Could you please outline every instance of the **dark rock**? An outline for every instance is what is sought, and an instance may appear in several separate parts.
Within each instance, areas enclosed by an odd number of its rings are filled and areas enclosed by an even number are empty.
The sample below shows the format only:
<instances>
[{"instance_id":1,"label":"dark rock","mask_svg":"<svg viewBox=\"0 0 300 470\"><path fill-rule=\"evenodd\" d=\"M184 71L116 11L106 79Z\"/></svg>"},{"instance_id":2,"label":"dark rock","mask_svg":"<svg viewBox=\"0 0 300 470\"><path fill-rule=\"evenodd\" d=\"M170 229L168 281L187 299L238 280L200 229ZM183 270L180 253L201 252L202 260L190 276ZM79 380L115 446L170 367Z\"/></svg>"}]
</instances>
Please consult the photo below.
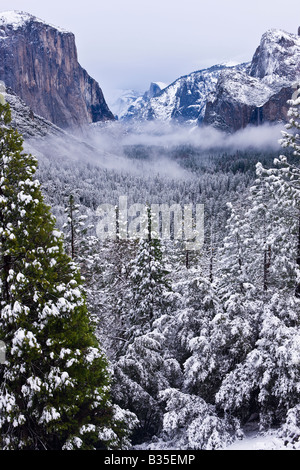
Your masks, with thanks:
<instances>
[{"instance_id":1,"label":"dark rock","mask_svg":"<svg viewBox=\"0 0 300 470\"><path fill-rule=\"evenodd\" d=\"M11 23L0 13L0 80L4 81L7 87L11 87L25 102L34 112L62 128L85 125L92 122L115 119L106 103L102 92L97 82L82 68L78 62L75 38L73 34L54 27L28 14L20 12L12 12L17 22Z\"/></svg>"}]
</instances>

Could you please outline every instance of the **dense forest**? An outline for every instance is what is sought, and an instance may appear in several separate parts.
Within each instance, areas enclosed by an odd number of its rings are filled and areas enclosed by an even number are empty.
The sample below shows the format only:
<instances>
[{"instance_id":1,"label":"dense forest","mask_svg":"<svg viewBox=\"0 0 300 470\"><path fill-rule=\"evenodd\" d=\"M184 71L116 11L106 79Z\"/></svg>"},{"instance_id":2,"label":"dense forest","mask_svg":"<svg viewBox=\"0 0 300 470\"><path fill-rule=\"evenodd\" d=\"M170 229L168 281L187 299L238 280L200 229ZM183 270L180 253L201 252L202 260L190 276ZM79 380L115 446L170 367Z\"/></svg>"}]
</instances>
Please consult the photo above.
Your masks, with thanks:
<instances>
[{"instance_id":1,"label":"dense forest","mask_svg":"<svg viewBox=\"0 0 300 470\"><path fill-rule=\"evenodd\" d=\"M0 205L1 305L0 339L6 344L6 362L0 366L0 447L6 449L106 448L111 449L220 449L241 438L249 425L259 433L273 428L288 448L299 448L300 444L300 167L299 117L300 100L290 101L290 124L282 137L283 152L249 150L203 151L192 145L156 148L150 145L129 145L124 150L129 169L111 169L83 160L62 159L48 152L35 159L22 151L22 138L10 126L9 107L1 105L0 151L1 179ZM204 244L201 250L188 251L184 240L164 239L153 234L151 210L146 210L146 235L126 240L119 238L118 200L120 196L127 196L129 204L204 204ZM117 238L102 240L97 235L97 207L102 204L116 205ZM158 154L181 170L175 176L151 170L151 162Z\"/></svg>"}]
</instances>

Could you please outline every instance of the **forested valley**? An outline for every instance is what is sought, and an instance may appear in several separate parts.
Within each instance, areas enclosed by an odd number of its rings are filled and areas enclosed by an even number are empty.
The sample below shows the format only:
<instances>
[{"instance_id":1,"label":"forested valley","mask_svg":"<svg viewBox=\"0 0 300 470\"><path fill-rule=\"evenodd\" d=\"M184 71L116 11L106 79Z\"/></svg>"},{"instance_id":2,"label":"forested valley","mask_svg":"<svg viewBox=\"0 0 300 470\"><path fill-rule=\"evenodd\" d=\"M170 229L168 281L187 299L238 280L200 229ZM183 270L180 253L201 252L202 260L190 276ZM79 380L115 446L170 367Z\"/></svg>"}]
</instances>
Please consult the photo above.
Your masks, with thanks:
<instances>
[{"instance_id":1,"label":"forested valley","mask_svg":"<svg viewBox=\"0 0 300 470\"><path fill-rule=\"evenodd\" d=\"M97 447L130 449L222 449L252 430L259 434L273 429L287 448L298 448L300 435L299 381L300 342L299 338L300 280L299 144L297 135L300 100L291 103L291 129L283 135L282 150L202 150L190 145L159 147L148 145L130 145L123 150L129 165L127 169L104 168L95 161L62 159L50 152L38 155L36 176L40 182L41 195L32 200L28 193L39 190L33 178L35 162L21 152L22 139L9 127L8 111L2 111L2 185L1 202L3 210L2 225L2 337L11 337L13 346L6 351L12 368L1 366L2 381L1 426L5 430L2 446L9 448L19 445L23 448L60 446L63 441L66 448ZM134 239L100 239L97 235L97 206L109 203L117 207L120 196L127 196L129 204L204 204L204 243L201 250L187 251L185 241L152 236L150 216L147 236ZM74 416L78 396L83 407L88 397L95 401L96 377L103 384L97 405L110 411L103 417L98 411L85 419L68 427L57 423L58 417ZM46 237L44 227L41 233L45 244L55 236L42 260L33 239L29 242L19 231L18 220L27 220L31 230L44 218L49 219ZM80 333L87 339L87 326L82 318L89 318L94 332L84 347L86 368L95 378L95 383L86 375L84 382L88 388L76 395L71 370L75 378L85 373L79 368ZM39 367L31 376L32 366L45 351L39 349L41 335L50 358L59 355L56 378L44 369L42 383ZM59 318L59 311L69 313L64 321L74 323L74 334L70 336ZM161 173L152 162L160 156L166 164L166 171ZM16 401L16 391L22 387L27 406ZM61 403L55 394L57 387L64 391L67 403ZM39 423L26 428L27 411ZM49 399L41 411L38 402L41 392ZM46 284L41 285L41 272L51 272ZM16 164L13 182L8 166ZM7 208L20 211L14 220ZM24 292L30 287L33 297L29 300ZM168 162L177 173L168 175ZM48 214L45 203L50 207L56 221ZM30 272L29 265L43 270ZM54 275L54 265L61 266ZM49 383L56 383L52 391Z\"/></svg>"}]
</instances>

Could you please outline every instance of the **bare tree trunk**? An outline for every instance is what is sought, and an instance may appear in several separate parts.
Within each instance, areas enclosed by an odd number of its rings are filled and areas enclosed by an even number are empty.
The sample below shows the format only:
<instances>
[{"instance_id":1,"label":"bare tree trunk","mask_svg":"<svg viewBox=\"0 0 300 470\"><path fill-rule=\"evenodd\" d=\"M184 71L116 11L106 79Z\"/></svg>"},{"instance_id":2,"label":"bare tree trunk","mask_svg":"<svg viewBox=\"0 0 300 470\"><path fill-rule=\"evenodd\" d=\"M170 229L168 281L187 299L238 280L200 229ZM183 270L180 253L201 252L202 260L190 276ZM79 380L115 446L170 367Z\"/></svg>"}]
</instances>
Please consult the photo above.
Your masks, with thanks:
<instances>
[{"instance_id":1,"label":"bare tree trunk","mask_svg":"<svg viewBox=\"0 0 300 470\"><path fill-rule=\"evenodd\" d=\"M297 253L296 262L299 268L300 268L300 217L299 215L298 232L298 238L297 249ZM298 283L295 290L295 296L298 298L300 298L300 283Z\"/></svg>"},{"instance_id":2,"label":"bare tree trunk","mask_svg":"<svg viewBox=\"0 0 300 470\"><path fill-rule=\"evenodd\" d=\"M189 252L190 251L186 250L186 261L185 259L186 268L189 269L190 267L189 256Z\"/></svg>"},{"instance_id":3,"label":"bare tree trunk","mask_svg":"<svg viewBox=\"0 0 300 470\"><path fill-rule=\"evenodd\" d=\"M269 278L269 272L271 261L271 248L269 244L268 246L264 251L264 262L263 267L264 265L264 270L263 283L264 291L266 291L268 290Z\"/></svg>"},{"instance_id":4,"label":"bare tree trunk","mask_svg":"<svg viewBox=\"0 0 300 470\"><path fill-rule=\"evenodd\" d=\"M213 283L213 249L213 227L211 227L211 231L210 248L210 260L209 271L209 275L210 283Z\"/></svg>"},{"instance_id":5,"label":"bare tree trunk","mask_svg":"<svg viewBox=\"0 0 300 470\"><path fill-rule=\"evenodd\" d=\"M73 213L74 205L74 199L72 195L71 195L69 200L70 208L70 221L71 239L71 258L74 259L75 257L75 242L74 217Z\"/></svg>"}]
</instances>

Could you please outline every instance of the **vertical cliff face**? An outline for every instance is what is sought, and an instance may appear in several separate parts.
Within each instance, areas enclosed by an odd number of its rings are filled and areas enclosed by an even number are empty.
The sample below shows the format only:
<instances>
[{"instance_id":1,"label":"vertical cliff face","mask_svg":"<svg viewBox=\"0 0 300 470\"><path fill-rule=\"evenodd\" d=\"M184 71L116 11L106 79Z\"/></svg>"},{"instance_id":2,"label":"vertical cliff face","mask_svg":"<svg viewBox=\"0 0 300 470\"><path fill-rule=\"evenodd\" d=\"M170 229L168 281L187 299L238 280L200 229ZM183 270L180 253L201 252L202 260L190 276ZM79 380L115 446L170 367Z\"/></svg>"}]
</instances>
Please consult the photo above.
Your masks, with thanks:
<instances>
[{"instance_id":1,"label":"vertical cliff face","mask_svg":"<svg viewBox=\"0 0 300 470\"><path fill-rule=\"evenodd\" d=\"M102 91L98 84L80 65L78 61L74 34L50 25L29 14L21 12L6 12L0 14L0 80L4 81L6 86L11 87L25 102L36 113L62 128L84 125L93 122L114 119L105 101Z\"/></svg>"},{"instance_id":2,"label":"vertical cliff face","mask_svg":"<svg viewBox=\"0 0 300 470\"><path fill-rule=\"evenodd\" d=\"M233 69L231 72L225 71L221 73L217 85L216 90L207 103L204 119L205 124L211 125L226 131L236 131L249 125L259 125L267 122L271 123L286 122L288 118L287 114L288 108L287 101L293 96L293 84L300 79L300 37L280 30L269 30L262 37L261 42L254 55L252 61L244 72L239 72Z\"/></svg>"}]
</instances>

